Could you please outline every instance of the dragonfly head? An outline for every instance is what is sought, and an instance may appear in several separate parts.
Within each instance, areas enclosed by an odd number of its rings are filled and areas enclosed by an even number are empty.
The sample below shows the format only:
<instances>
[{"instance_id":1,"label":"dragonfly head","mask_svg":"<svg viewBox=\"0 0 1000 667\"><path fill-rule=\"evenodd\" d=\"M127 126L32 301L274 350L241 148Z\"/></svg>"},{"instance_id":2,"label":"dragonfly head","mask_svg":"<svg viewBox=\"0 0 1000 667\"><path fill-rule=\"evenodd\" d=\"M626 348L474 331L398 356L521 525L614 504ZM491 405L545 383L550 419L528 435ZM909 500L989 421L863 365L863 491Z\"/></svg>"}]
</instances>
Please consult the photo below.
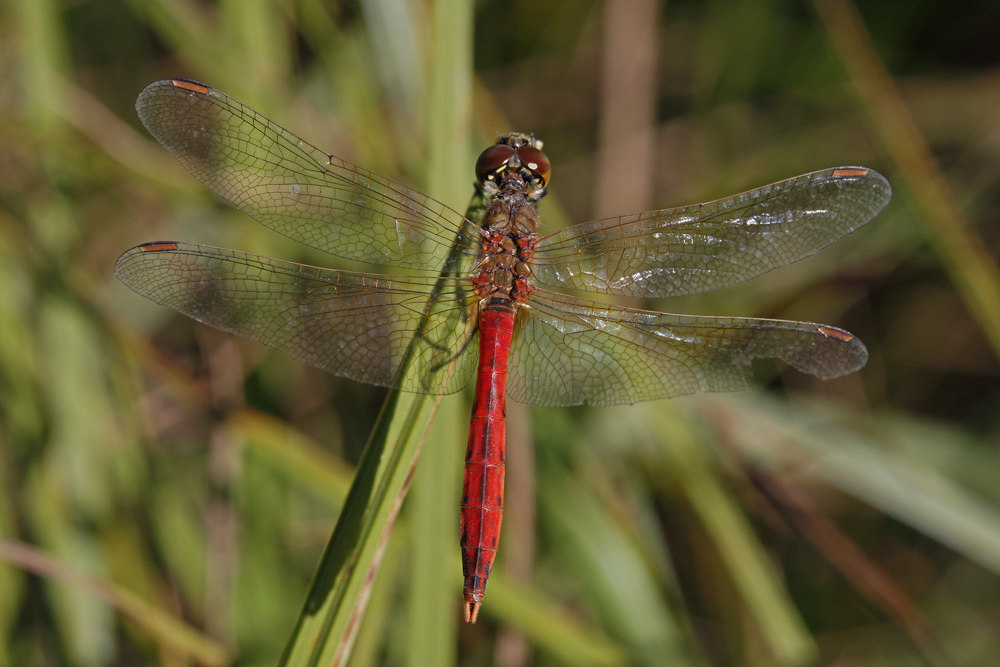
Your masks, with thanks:
<instances>
[{"instance_id":1,"label":"dragonfly head","mask_svg":"<svg viewBox=\"0 0 1000 667\"><path fill-rule=\"evenodd\" d=\"M529 201L536 202L545 194L551 171L550 161L542 151L542 142L532 134L510 133L498 138L496 143L482 152L476 163L476 175L479 184L488 195L495 195L503 192L523 194Z\"/></svg>"}]
</instances>

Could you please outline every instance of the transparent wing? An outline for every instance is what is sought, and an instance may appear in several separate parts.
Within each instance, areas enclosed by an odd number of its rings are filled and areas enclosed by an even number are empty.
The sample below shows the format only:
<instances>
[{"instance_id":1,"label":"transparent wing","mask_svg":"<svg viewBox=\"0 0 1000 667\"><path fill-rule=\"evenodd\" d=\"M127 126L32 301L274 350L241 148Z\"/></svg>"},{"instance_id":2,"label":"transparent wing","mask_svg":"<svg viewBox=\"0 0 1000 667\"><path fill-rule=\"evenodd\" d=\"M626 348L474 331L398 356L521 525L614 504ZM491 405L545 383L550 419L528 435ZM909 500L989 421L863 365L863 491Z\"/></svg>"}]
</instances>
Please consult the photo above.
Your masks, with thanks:
<instances>
[{"instance_id":1,"label":"transparent wing","mask_svg":"<svg viewBox=\"0 0 1000 667\"><path fill-rule=\"evenodd\" d=\"M212 327L258 341L304 363L356 381L424 393L452 393L462 388L474 374L479 342L468 311L476 304L467 280L414 277L390 277L311 267L227 249L173 242L158 242L136 246L119 257L115 275L134 291ZM408 356L421 372L398 375L402 361Z\"/></svg>"},{"instance_id":2,"label":"transparent wing","mask_svg":"<svg viewBox=\"0 0 1000 667\"><path fill-rule=\"evenodd\" d=\"M809 256L870 221L887 204L892 190L884 177L872 170L859 167L842 167L807 174L709 203L588 222L572 226L538 242L533 269L535 281L551 286L637 297L665 297L702 292L734 285Z\"/></svg>"},{"instance_id":3,"label":"transparent wing","mask_svg":"<svg viewBox=\"0 0 1000 667\"><path fill-rule=\"evenodd\" d=\"M363 262L440 272L458 235L465 254L475 256L479 230L457 212L420 193L319 150L240 102L204 84L168 78L151 84L140 93L136 105L141 121L153 136L199 181L264 225L295 240L340 257Z\"/></svg>"},{"instance_id":4,"label":"transparent wing","mask_svg":"<svg viewBox=\"0 0 1000 667\"><path fill-rule=\"evenodd\" d=\"M868 356L864 345L852 335L838 328L804 322L726 317L685 316L611 306L536 289L527 305L520 307L509 362L508 397L532 405L562 406L584 404L603 406L624 404L701 392L746 391L753 359L778 358L806 373L827 379L851 373L864 365Z\"/></svg>"}]
</instances>

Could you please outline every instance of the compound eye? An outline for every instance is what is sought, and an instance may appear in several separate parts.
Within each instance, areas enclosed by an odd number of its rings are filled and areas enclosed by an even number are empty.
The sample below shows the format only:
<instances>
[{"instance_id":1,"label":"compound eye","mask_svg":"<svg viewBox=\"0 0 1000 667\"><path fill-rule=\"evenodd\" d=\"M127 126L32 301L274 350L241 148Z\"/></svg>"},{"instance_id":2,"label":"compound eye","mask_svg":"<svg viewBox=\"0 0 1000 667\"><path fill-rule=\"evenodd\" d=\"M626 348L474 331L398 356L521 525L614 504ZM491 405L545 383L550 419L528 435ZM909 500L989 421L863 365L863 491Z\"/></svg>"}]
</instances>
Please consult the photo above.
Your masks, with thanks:
<instances>
[{"instance_id":1,"label":"compound eye","mask_svg":"<svg viewBox=\"0 0 1000 667\"><path fill-rule=\"evenodd\" d=\"M515 150L510 146L503 144L497 144L484 150L479 157L476 164L476 175L479 182L481 183L487 180L488 176L500 169L509 160L515 155Z\"/></svg>"},{"instance_id":2,"label":"compound eye","mask_svg":"<svg viewBox=\"0 0 1000 667\"><path fill-rule=\"evenodd\" d=\"M524 146L517 149L517 154L522 164L540 177L543 187L547 185L550 176L551 168L550 162L546 155L539 149L529 146Z\"/></svg>"}]
</instances>

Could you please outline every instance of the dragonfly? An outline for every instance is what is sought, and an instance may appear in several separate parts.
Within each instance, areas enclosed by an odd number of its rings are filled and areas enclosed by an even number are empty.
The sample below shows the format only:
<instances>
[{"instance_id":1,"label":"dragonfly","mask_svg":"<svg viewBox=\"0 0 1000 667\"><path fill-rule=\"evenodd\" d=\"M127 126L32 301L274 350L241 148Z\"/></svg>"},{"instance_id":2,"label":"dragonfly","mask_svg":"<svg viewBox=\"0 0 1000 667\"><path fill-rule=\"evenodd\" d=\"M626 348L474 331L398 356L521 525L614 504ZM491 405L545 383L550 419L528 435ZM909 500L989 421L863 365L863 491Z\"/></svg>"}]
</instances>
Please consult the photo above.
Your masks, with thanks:
<instances>
[{"instance_id":1,"label":"dragonfly","mask_svg":"<svg viewBox=\"0 0 1000 667\"><path fill-rule=\"evenodd\" d=\"M537 205L549 186L552 166L535 135L510 132L482 152L475 166L476 193L465 215L419 192L318 149L247 106L208 85L184 79L165 79L146 86L135 103L143 125L198 181L263 225L301 243L341 258L410 272L381 274L310 266L234 250L174 241L149 242L126 251L116 263L116 276L135 292L212 327L263 343L297 360L355 381L427 394L454 394L475 379L460 515L465 619L476 622L497 550L504 502L506 399L542 406L619 405L690 394L747 390L752 360L771 357L824 380L858 371L867 362L867 349L854 335L834 326L785 320L668 314L581 298L577 291L640 299L681 296L731 286L805 258L867 223L887 204L892 190L884 177L870 168L847 166L813 172L708 203L585 222L542 236Z\"/></svg>"}]
</instances>

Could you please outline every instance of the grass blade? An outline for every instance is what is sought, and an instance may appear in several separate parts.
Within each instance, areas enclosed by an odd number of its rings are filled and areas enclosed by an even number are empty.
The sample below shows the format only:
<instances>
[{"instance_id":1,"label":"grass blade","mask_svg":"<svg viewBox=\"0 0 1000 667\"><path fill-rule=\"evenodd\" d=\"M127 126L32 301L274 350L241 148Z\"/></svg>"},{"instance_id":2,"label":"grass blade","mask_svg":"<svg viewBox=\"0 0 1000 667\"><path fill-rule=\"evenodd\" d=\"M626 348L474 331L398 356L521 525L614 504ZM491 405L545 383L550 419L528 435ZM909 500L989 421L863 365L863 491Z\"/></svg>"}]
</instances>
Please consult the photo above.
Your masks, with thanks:
<instances>
[{"instance_id":1,"label":"grass blade","mask_svg":"<svg viewBox=\"0 0 1000 667\"><path fill-rule=\"evenodd\" d=\"M1000 357L1000 270L981 240L971 229L951 188L938 166L924 136L909 112L879 56L854 5L847 0L815 0L815 5L826 27L829 36L875 128L875 134L906 180L922 214L921 219L944 268L979 324L983 336L991 343L995 355Z\"/></svg>"},{"instance_id":2,"label":"grass blade","mask_svg":"<svg viewBox=\"0 0 1000 667\"><path fill-rule=\"evenodd\" d=\"M646 408L649 422L657 427L660 434L659 441L668 448L672 464L680 469L676 478L715 546L735 587L774 654L776 664L785 665L808 664L816 658L817 648L794 604L770 563L764 548L738 503L712 469L704 449L686 420L675 410L660 403Z\"/></svg>"},{"instance_id":3,"label":"grass blade","mask_svg":"<svg viewBox=\"0 0 1000 667\"><path fill-rule=\"evenodd\" d=\"M435 445L425 453L415 489L411 529L421 538L413 544L408 607L406 661L412 667L423 666L445 667L455 664L460 572L448 555L458 551L458 523L463 435L463 402L455 398L446 401L435 427ZM472 6L459 0L446 0L433 4L429 24L432 34L427 40L429 69L427 85L426 161L424 182L428 192L453 206L468 197L467 185L454 177L456 166L468 164L468 140L470 132L470 96L472 72Z\"/></svg>"},{"instance_id":4,"label":"grass blade","mask_svg":"<svg viewBox=\"0 0 1000 667\"><path fill-rule=\"evenodd\" d=\"M166 652L176 655L189 657L200 665L219 666L231 664L233 658L225 647L199 633L168 613L145 602L129 591L78 571L50 557L28 545L14 540L0 539L0 559L19 566L45 579L58 582L86 592L114 607L124 616L141 627L152 637L161 644Z\"/></svg>"},{"instance_id":5,"label":"grass blade","mask_svg":"<svg viewBox=\"0 0 1000 667\"><path fill-rule=\"evenodd\" d=\"M279 664L291 666L345 664L375 574L378 568L387 537L397 515L428 426L441 397L391 392L366 447L337 525L315 574L302 612Z\"/></svg>"}]
</instances>

